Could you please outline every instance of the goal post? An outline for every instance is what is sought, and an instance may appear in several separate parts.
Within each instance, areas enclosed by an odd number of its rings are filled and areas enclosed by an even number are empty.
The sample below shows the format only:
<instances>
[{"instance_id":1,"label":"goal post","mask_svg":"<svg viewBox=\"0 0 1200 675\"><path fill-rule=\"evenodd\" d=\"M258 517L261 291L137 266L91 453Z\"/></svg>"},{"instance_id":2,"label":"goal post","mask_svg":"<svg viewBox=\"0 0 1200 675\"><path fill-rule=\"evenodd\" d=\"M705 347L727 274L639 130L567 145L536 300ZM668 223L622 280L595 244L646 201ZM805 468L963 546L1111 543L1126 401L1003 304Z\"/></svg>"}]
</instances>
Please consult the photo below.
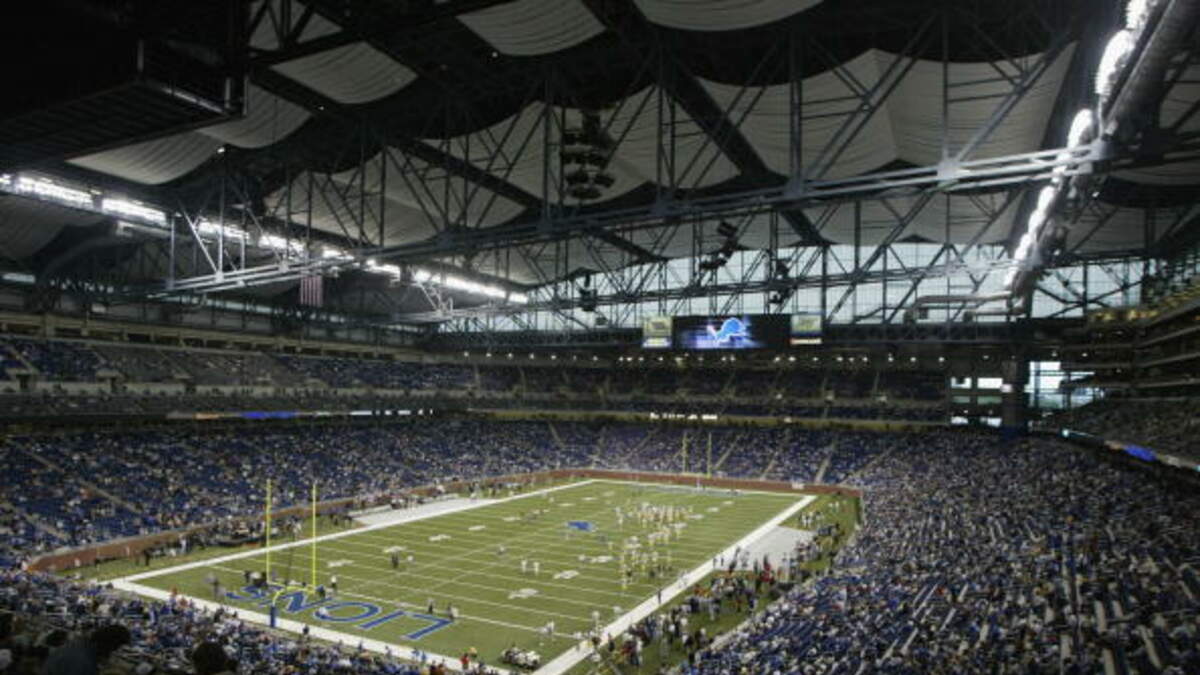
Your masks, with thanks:
<instances>
[{"instance_id":1,"label":"goal post","mask_svg":"<svg viewBox=\"0 0 1200 675\"><path fill-rule=\"evenodd\" d=\"M309 510L310 524L310 580L312 588L316 588L318 583L318 485L315 479L311 482L310 495L310 506ZM267 584L273 583L272 573L273 481L268 477L265 488L264 529L265 565L265 580ZM291 569L289 556L287 579L282 580L285 588L291 586ZM293 533L299 532L295 529Z\"/></svg>"}]
</instances>

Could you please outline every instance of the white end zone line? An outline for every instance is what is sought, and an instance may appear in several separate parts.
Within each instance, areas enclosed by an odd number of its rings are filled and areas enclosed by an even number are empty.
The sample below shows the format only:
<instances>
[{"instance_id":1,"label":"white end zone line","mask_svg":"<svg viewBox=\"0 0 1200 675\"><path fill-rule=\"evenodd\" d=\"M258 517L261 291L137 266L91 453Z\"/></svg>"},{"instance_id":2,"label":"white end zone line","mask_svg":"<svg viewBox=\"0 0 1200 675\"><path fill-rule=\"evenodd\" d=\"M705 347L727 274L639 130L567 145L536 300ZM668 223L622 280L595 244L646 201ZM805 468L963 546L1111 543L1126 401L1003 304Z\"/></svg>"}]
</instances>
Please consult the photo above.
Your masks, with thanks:
<instances>
[{"instance_id":1,"label":"white end zone line","mask_svg":"<svg viewBox=\"0 0 1200 675\"><path fill-rule=\"evenodd\" d=\"M663 602L659 602L655 594L615 621L604 627L601 634L617 636L685 591L712 571L711 561L707 560L700 565L684 575L682 579L672 582L664 591ZM816 497L812 495L800 496L797 501L726 549L718 555L729 557L739 548L745 548L765 535L814 501ZM583 649L571 649L564 652L535 671L534 675L559 675L566 672L592 654L590 647ZM606 481L609 482L634 483L634 481Z\"/></svg>"}]
</instances>

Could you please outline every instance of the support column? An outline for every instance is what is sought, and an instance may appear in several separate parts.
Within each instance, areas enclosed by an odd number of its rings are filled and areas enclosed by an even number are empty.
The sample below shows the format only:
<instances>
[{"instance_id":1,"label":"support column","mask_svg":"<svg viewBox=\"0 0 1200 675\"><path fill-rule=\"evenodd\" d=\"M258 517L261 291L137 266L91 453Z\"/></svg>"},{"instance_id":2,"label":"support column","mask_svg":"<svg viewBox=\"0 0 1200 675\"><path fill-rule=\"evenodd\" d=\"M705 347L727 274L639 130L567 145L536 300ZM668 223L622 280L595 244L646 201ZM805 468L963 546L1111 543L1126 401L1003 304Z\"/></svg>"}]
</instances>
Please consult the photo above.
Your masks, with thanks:
<instances>
[{"instance_id":1,"label":"support column","mask_svg":"<svg viewBox=\"0 0 1200 675\"><path fill-rule=\"evenodd\" d=\"M1001 432L1005 439L1013 439L1024 435L1028 432L1027 410L1028 406L1025 388L1029 378L1028 361L1018 357L1011 357L1002 363Z\"/></svg>"}]
</instances>

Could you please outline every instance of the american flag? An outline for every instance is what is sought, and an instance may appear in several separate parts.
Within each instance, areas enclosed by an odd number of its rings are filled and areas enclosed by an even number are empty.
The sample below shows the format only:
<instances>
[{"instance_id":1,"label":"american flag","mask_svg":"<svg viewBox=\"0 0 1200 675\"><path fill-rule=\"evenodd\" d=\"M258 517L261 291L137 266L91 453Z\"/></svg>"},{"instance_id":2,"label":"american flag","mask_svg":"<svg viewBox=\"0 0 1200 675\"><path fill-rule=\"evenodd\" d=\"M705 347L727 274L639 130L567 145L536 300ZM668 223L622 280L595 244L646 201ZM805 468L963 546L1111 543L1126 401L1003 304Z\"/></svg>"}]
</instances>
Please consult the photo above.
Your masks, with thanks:
<instances>
[{"instance_id":1,"label":"american flag","mask_svg":"<svg viewBox=\"0 0 1200 675\"><path fill-rule=\"evenodd\" d=\"M308 275L301 278L299 288L299 301L301 305L316 307L323 307L323 277L320 275Z\"/></svg>"}]
</instances>

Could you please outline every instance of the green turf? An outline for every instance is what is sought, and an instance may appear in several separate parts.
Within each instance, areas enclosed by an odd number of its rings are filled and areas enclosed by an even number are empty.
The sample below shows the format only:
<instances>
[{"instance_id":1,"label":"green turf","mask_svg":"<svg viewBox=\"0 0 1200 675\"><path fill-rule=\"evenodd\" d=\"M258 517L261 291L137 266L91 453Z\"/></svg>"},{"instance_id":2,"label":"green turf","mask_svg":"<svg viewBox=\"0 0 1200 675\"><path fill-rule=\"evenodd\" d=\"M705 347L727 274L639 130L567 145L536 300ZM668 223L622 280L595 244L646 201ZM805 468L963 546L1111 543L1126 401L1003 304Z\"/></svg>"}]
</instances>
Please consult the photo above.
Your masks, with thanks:
<instances>
[{"instance_id":1,"label":"green turf","mask_svg":"<svg viewBox=\"0 0 1200 675\"><path fill-rule=\"evenodd\" d=\"M365 631L357 627L371 618L349 623L333 623L316 618L314 609L280 613L283 617L399 645L454 656L473 646L487 662L498 663L500 652L512 644L540 651L545 662L575 644L572 634L590 629L592 610L600 611L602 625L614 620L615 607L627 612L669 582L641 577L623 591L615 562L581 562L579 556L618 556L623 538L637 534L644 540L646 531L628 520L618 533L614 507L644 502L691 507L696 518L688 520L681 537L658 549L664 557L669 549L673 566L681 572L697 567L797 501L798 495L706 493L662 487L596 482L367 532L356 532L318 543L319 582L327 584L331 573L339 577L338 601L370 602L383 608L380 616L397 608L423 614L428 600L433 599L438 614L444 616L448 602L456 605L459 621L412 641L404 635L432 625L427 620L404 616ZM137 583L207 599L213 595L204 578L215 573L226 588L241 589L243 570L264 568L264 553L255 556L146 578ZM308 580L310 565L308 545L273 553L272 566L279 574ZM567 520L589 520L613 541L612 552L598 535L568 530ZM414 565L393 571L385 548L404 546L403 556L414 555ZM521 557L541 562L540 575L520 574ZM266 612L257 599L227 601L234 606ZM541 508L550 511L534 522L521 523L520 516ZM538 630L551 620L555 622L555 635L547 640ZM448 540L429 541L439 535L448 535ZM524 588L537 593L521 598ZM501 543L508 553L497 554Z\"/></svg>"},{"instance_id":2,"label":"green turf","mask_svg":"<svg viewBox=\"0 0 1200 675\"><path fill-rule=\"evenodd\" d=\"M817 543L826 552L820 558L802 563L801 568L815 573L828 568L832 555L845 541L856 528L855 498L821 494L803 508L799 513L816 513L819 518L811 525L814 530L836 522L841 526L844 535L840 538L819 536ZM608 658L606 650L602 650L603 660L599 663L586 659L570 670L568 675L632 675L638 673L655 673L662 667L670 668L686 660L687 654L679 642L663 658L658 643L647 645L643 651L642 662L638 667ZM715 637L735 628L750 616L748 608L741 612L723 611L712 622L705 613L689 617L689 628L693 630L703 627L711 637ZM759 610L770 602L771 589L765 586L759 596ZM667 604L663 609L668 609L685 601L688 595L684 594ZM796 519L786 521L781 525L798 527L798 513ZM705 586L709 584L713 575L709 574L700 585Z\"/></svg>"}]
</instances>

